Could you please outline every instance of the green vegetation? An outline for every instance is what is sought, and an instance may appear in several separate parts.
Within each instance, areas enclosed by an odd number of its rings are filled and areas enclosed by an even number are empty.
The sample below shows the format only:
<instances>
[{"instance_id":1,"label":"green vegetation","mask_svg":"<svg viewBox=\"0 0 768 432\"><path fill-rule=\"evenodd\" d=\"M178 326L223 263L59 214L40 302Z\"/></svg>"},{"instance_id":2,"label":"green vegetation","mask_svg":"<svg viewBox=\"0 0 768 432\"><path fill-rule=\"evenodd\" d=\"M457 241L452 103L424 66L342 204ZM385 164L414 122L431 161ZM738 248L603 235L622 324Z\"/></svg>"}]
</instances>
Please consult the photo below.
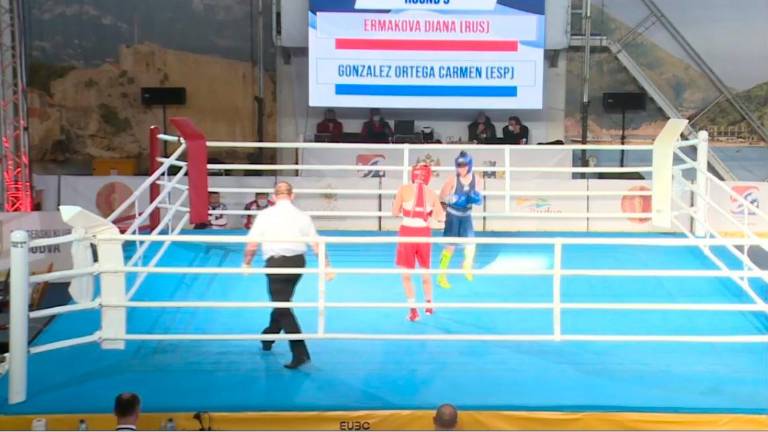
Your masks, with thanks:
<instances>
[{"instance_id":1,"label":"green vegetation","mask_svg":"<svg viewBox=\"0 0 768 432\"><path fill-rule=\"evenodd\" d=\"M749 125L727 99L723 99L700 119L696 122L698 126L707 128L714 127L734 127L752 129ZM768 127L768 81L747 90L736 94L736 96L748 109L752 111L757 119L764 125Z\"/></svg>"},{"instance_id":2,"label":"green vegetation","mask_svg":"<svg viewBox=\"0 0 768 432\"><path fill-rule=\"evenodd\" d=\"M101 121L110 127L116 135L119 134L124 133L132 129L132 124L128 118L120 117L116 110L112 106L102 103L98 105L99 114Z\"/></svg>"},{"instance_id":3,"label":"green vegetation","mask_svg":"<svg viewBox=\"0 0 768 432\"><path fill-rule=\"evenodd\" d=\"M63 77L76 68L75 66L63 64L59 65L39 62L31 62L29 66L28 77L29 83L29 87L45 92L46 94L51 95L51 82Z\"/></svg>"}]
</instances>

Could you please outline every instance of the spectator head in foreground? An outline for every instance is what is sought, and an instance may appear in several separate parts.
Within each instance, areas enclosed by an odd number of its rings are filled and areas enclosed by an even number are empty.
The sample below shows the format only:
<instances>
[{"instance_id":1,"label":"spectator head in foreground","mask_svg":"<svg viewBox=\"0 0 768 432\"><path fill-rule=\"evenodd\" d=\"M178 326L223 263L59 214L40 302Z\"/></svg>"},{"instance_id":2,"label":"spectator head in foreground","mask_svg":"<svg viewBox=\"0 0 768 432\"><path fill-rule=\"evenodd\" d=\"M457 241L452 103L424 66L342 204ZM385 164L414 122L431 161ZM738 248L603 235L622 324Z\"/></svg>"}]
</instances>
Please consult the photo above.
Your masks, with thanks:
<instances>
[{"instance_id":1,"label":"spectator head in foreground","mask_svg":"<svg viewBox=\"0 0 768 432\"><path fill-rule=\"evenodd\" d=\"M458 413L456 408L450 404L444 404L439 406L433 419L435 430L455 430L458 422Z\"/></svg>"},{"instance_id":2,"label":"spectator head in foreground","mask_svg":"<svg viewBox=\"0 0 768 432\"><path fill-rule=\"evenodd\" d=\"M135 430L140 414L140 399L138 394L125 392L118 395L115 400L114 409L114 414L117 420L117 430Z\"/></svg>"}]
</instances>

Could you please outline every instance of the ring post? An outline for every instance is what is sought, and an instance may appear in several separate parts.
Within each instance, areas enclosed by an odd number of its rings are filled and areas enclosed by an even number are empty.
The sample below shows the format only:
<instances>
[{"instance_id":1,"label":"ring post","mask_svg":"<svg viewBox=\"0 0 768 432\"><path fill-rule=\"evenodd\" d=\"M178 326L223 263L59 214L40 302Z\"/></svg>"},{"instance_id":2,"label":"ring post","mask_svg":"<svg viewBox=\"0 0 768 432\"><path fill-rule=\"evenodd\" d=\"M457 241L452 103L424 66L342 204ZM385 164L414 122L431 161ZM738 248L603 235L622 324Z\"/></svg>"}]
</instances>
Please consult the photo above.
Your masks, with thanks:
<instances>
[{"instance_id":1,"label":"ring post","mask_svg":"<svg viewBox=\"0 0 768 432\"><path fill-rule=\"evenodd\" d=\"M672 188L674 172L673 167L675 145L679 140L681 134L690 122L685 119L670 119L655 140L653 145L652 180L652 224L657 227L667 229L672 228L672 205L673 197Z\"/></svg>"},{"instance_id":2,"label":"ring post","mask_svg":"<svg viewBox=\"0 0 768 432\"><path fill-rule=\"evenodd\" d=\"M169 120L179 132L186 144L188 159L188 182L190 214L190 223L194 225L208 222L208 160L207 140L203 132L188 118L180 117L174 117Z\"/></svg>"},{"instance_id":3,"label":"ring post","mask_svg":"<svg viewBox=\"0 0 768 432\"><path fill-rule=\"evenodd\" d=\"M30 281L29 264L29 237L27 231L14 231L11 235L11 245L10 258L11 262L10 287L10 306L9 385L8 400L9 404L15 404L25 401L27 397L28 339L29 315L29 285Z\"/></svg>"},{"instance_id":4,"label":"ring post","mask_svg":"<svg viewBox=\"0 0 768 432\"><path fill-rule=\"evenodd\" d=\"M746 241L749 237L750 230L749 225L749 218L750 210L745 202L743 205L743 237ZM747 261L748 259L749 246L749 242L745 241L744 247L743 254L744 259L741 259L742 263L742 270L746 272L748 269ZM745 273L743 276L743 283L749 288L749 278Z\"/></svg>"},{"instance_id":5,"label":"ring post","mask_svg":"<svg viewBox=\"0 0 768 432\"><path fill-rule=\"evenodd\" d=\"M318 276L318 323L317 332L320 336L325 334L325 312L326 290L326 267L327 261L326 248L326 244L324 240L318 241L318 265L319 269Z\"/></svg>"},{"instance_id":6,"label":"ring post","mask_svg":"<svg viewBox=\"0 0 768 432\"><path fill-rule=\"evenodd\" d=\"M694 234L700 238L706 235L706 226L708 211L708 203L704 197L709 196L708 160L709 135L707 131L700 131L698 134L696 177L695 179L697 192L694 198L694 204L696 211L698 217L694 219Z\"/></svg>"},{"instance_id":7,"label":"ring post","mask_svg":"<svg viewBox=\"0 0 768 432\"><path fill-rule=\"evenodd\" d=\"M64 222L76 230L82 230L86 236L95 236L96 254L98 261L102 302L108 304L122 304L126 302L126 290L125 273L112 268L121 267L125 264L123 249L123 241L119 239L120 233L117 227L102 217L76 206L60 206L61 217ZM126 306L102 306L101 311L101 349L124 349L127 321Z\"/></svg>"},{"instance_id":8,"label":"ring post","mask_svg":"<svg viewBox=\"0 0 768 432\"><path fill-rule=\"evenodd\" d=\"M160 128L156 126L151 126L149 134L149 171L150 175L156 172L160 167L159 161L157 160L160 155L160 141L158 137L160 133ZM153 210L150 216L150 227L153 231L160 223L161 214L159 208L154 210ZM150 186L149 192L150 196L150 202L155 202L160 193L160 189L157 182L153 182ZM138 212L135 217L139 217Z\"/></svg>"},{"instance_id":9,"label":"ring post","mask_svg":"<svg viewBox=\"0 0 768 432\"><path fill-rule=\"evenodd\" d=\"M554 271L553 278L553 329L555 340L560 341L562 336L561 321L561 281L562 259L562 243L559 239L555 239L554 247L553 270Z\"/></svg>"}]
</instances>

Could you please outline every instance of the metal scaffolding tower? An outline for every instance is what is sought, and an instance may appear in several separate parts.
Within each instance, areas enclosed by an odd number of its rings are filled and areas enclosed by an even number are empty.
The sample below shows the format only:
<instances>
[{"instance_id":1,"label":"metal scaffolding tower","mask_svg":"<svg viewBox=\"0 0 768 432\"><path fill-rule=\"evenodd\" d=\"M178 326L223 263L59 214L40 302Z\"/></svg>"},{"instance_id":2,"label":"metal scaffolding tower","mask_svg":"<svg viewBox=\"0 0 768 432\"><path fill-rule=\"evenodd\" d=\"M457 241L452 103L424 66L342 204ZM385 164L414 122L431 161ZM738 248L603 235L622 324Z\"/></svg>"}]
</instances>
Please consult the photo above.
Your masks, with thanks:
<instances>
[{"instance_id":1,"label":"metal scaffolding tower","mask_svg":"<svg viewBox=\"0 0 768 432\"><path fill-rule=\"evenodd\" d=\"M707 77L714 86L721 92L721 96L715 102L719 101L723 96L727 99L739 113L754 129L763 140L768 144L768 128L761 124L752 111L743 104L697 51L664 13L654 0L643 0L643 2L650 11L652 16L660 23L693 61L696 65Z\"/></svg>"},{"instance_id":2,"label":"metal scaffolding tower","mask_svg":"<svg viewBox=\"0 0 768 432\"><path fill-rule=\"evenodd\" d=\"M683 118L677 107L663 94L651 79L627 52L624 47L635 40L655 25L660 23L673 37L693 59L695 64L699 67L723 94L708 109L723 98L727 98L761 135L768 141L768 135L761 134L761 127L754 117L722 82L716 74L661 11L653 0L643 0L650 13L618 41L613 41L606 37L593 35L588 38L582 34L576 33L571 35L571 46L588 49L599 48L608 48L616 57L663 112L670 118ZM710 149L709 160L711 169L724 180L736 180L735 176L721 160ZM689 125L686 131L687 136L696 137L696 130ZM578 14L585 14L586 8L573 10ZM582 0L582 4L587 4L588 0Z\"/></svg>"},{"instance_id":3,"label":"metal scaffolding tower","mask_svg":"<svg viewBox=\"0 0 768 432\"><path fill-rule=\"evenodd\" d=\"M2 169L3 177L2 186L3 210L7 212L23 212L32 210L33 200L29 154L29 148L26 95L26 74L23 19L23 0L0 0L0 136L2 136Z\"/></svg>"}]
</instances>

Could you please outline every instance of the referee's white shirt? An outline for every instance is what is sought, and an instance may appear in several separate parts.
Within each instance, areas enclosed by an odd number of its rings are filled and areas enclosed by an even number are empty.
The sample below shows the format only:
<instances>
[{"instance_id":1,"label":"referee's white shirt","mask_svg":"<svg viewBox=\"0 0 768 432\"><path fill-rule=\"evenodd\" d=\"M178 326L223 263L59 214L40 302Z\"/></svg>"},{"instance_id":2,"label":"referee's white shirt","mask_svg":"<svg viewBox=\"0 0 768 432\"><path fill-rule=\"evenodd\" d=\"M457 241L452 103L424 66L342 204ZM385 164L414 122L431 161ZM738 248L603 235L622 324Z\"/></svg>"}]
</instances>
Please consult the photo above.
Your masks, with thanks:
<instances>
[{"instance_id":1,"label":"referee's white shirt","mask_svg":"<svg viewBox=\"0 0 768 432\"><path fill-rule=\"evenodd\" d=\"M249 232L248 237L261 244L264 260L271 257L300 255L306 253L307 247L306 243L269 242L270 238L314 237L317 235L315 227L310 217L294 206L290 200L279 200L272 206L259 213Z\"/></svg>"}]
</instances>

